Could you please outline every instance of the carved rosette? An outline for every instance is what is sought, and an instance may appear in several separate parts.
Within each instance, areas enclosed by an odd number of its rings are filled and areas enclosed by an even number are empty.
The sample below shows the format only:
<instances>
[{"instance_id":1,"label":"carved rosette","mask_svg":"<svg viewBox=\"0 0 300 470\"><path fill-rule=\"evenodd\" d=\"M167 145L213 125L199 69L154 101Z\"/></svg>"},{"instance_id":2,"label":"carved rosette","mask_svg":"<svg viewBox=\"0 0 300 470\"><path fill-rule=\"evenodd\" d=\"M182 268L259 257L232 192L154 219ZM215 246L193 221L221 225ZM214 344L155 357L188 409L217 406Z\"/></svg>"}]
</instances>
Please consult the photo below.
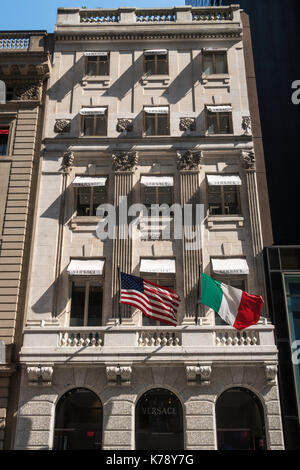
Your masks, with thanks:
<instances>
[{"instance_id":1,"label":"carved rosette","mask_svg":"<svg viewBox=\"0 0 300 470\"><path fill-rule=\"evenodd\" d=\"M54 367L48 366L30 366L32 367L27 367L26 371L29 382L30 385L37 386L48 386L52 384L53 368Z\"/></svg>"},{"instance_id":2,"label":"carved rosette","mask_svg":"<svg viewBox=\"0 0 300 470\"><path fill-rule=\"evenodd\" d=\"M196 119L194 118L186 117L182 117L181 119L180 117L179 129L182 131L195 131L196 129Z\"/></svg>"},{"instance_id":3,"label":"carved rosette","mask_svg":"<svg viewBox=\"0 0 300 470\"><path fill-rule=\"evenodd\" d=\"M65 119L59 119L55 121L54 130L55 133L66 133L70 132L71 126L71 120Z\"/></svg>"},{"instance_id":4,"label":"carved rosette","mask_svg":"<svg viewBox=\"0 0 300 470\"><path fill-rule=\"evenodd\" d=\"M252 133L251 117L249 116L243 116L242 119L242 123L241 125L245 135L251 135Z\"/></svg>"},{"instance_id":5,"label":"carved rosette","mask_svg":"<svg viewBox=\"0 0 300 470\"><path fill-rule=\"evenodd\" d=\"M73 165L75 157L73 151L69 149L63 154L63 156L62 167L61 167L64 172L69 172L71 169Z\"/></svg>"},{"instance_id":6,"label":"carved rosette","mask_svg":"<svg viewBox=\"0 0 300 470\"><path fill-rule=\"evenodd\" d=\"M198 171L202 160L202 152L198 151L191 151L189 150L183 153L181 152L177 152L177 166L180 171Z\"/></svg>"},{"instance_id":7,"label":"carved rosette","mask_svg":"<svg viewBox=\"0 0 300 470\"><path fill-rule=\"evenodd\" d=\"M138 163L138 152L119 152L112 155L112 160L113 168L115 172L133 172Z\"/></svg>"},{"instance_id":8,"label":"carved rosette","mask_svg":"<svg viewBox=\"0 0 300 470\"><path fill-rule=\"evenodd\" d=\"M209 385L210 383L210 378L212 370L212 369L211 365L199 365L195 366L186 366L186 371L187 381L188 385L194 385L198 384L203 385Z\"/></svg>"},{"instance_id":9,"label":"carved rosette","mask_svg":"<svg viewBox=\"0 0 300 470\"><path fill-rule=\"evenodd\" d=\"M241 155L243 165L246 170L251 171L255 171L256 169L256 164L255 155L253 151L243 151Z\"/></svg>"},{"instance_id":10,"label":"carved rosette","mask_svg":"<svg viewBox=\"0 0 300 470\"><path fill-rule=\"evenodd\" d=\"M109 385L121 385L126 386L130 385L131 382L132 368L131 366L121 366L117 365L119 366L107 366L106 369L107 380Z\"/></svg>"},{"instance_id":11,"label":"carved rosette","mask_svg":"<svg viewBox=\"0 0 300 470\"><path fill-rule=\"evenodd\" d=\"M272 385L276 384L276 378L278 369L276 364L265 364L265 373L268 384Z\"/></svg>"},{"instance_id":12,"label":"carved rosette","mask_svg":"<svg viewBox=\"0 0 300 470\"><path fill-rule=\"evenodd\" d=\"M131 132L133 129L133 120L128 118L121 118L117 120L117 132L125 132L123 131Z\"/></svg>"}]
</instances>

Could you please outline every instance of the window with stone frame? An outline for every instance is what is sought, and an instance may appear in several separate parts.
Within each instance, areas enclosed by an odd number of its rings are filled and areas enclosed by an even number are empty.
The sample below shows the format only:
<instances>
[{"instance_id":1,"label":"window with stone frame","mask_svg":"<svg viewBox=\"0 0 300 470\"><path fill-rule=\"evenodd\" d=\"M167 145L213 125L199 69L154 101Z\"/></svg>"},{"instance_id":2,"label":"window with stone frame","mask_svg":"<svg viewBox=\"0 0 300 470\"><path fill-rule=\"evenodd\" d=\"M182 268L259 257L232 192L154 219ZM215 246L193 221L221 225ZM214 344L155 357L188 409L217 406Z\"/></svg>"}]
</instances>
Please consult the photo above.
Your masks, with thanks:
<instances>
[{"instance_id":1,"label":"window with stone frame","mask_svg":"<svg viewBox=\"0 0 300 470\"><path fill-rule=\"evenodd\" d=\"M70 327L74 327L81 326L85 327L90 326L101 326L103 321L102 317L103 291L103 280L94 276L84 277L72 280L71 293Z\"/></svg>"},{"instance_id":2,"label":"window with stone frame","mask_svg":"<svg viewBox=\"0 0 300 470\"><path fill-rule=\"evenodd\" d=\"M153 136L168 135L170 134L169 113L149 113L144 110L144 135L149 136Z\"/></svg>"},{"instance_id":3,"label":"window with stone frame","mask_svg":"<svg viewBox=\"0 0 300 470\"><path fill-rule=\"evenodd\" d=\"M236 185L228 186L230 185L208 185L208 211L209 215L237 215L241 214L240 193L240 187Z\"/></svg>"},{"instance_id":4,"label":"window with stone frame","mask_svg":"<svg viewBox=\"0 0 300 470\"><path fill-rule=\"evenodd\" d=\"M107 108L106 110L103 114L85 115L82 116L82 135L85 136L106 136L107 134Z\"/></svg>"},{"instance_id":5,"label":"window with stone frame","mask_svg":"<svg viewBox=\"0 0 300 470\"><path fill-rule=\"evenodd\" d=\"M234 287L243 291L247 291L248 287L247 278L247 276L243 275L228 275L230 276L213 274L212 277L216 280L230 286ZM215 311L215 325L229 325L218 315Z\"/></svg>"},{"instance_id":6,"label":"window with stone frame","mask_svg":"<svg viewBox=\"0 0 300 470\"><path fill-rule=\"evenodd\" d=\"M94 187L87 186L75 187L76 212L76 216L96 216L97 214L96 212L99 205L107 203L107 184L104 186L92 186Z\"/></svg>"},{"instance_id":7,"label":"window with stone frame","mask_svg":"<svg viewBox=\"0 0 300 470\"><path fill-rule=\"evenodd\" d=\"M176 281L175 274L166 274L156 273L158 274L153 273L145 275L144 274L144 278L151 282L170 289L176 292ZM156 320L149 318L145 315L142 312L142 325L145 326L166 326L166 323Z\"/></svg>"},{"instance_id":8,"label":"window with stone frame","mask_svg":"<svg viewBox=\"0 0 300 470\"><path fill-rule=\"evenodd\" d=\"M173 186L147 186L141 185L141 193L142 191L141 199L144 205L148 208L150 208L152 204L167 204L171 206L173 203L174 191Z\"/></svg>"},{"instance_id":9,"label":"window with stone frame","mask_svg":"<svg viewBox=\"0 0 300 470\"><path fill-rule=\"evenodd\" d=\"M167 75L168 73L168 54L166 53L161 54L157 53L148 53L147 55L147 51L145 51L144 56L144 73L149 76L156 75Z\"/></svg>"},{"instance_id":10,"label":"window with stone frame","mask_svg":"<svg viewBox=\"0 0 300 470\"><path fill-rule=\"evenodd\" d=\"M205 75L226 74L228 73L227 57L227 53L224 51L203 51L203 72Z\"/></svg>"},{"instance_id":11,"label":"window with stone frame","mask_svg":"<svg viewBox=\"0 0 300 470\"><path fill-rule=\"evenodd\" d=\"M2 127L0 123L0 155L3 156L8 154L8 150L9 134L9 127L3 126Z\"/></svg>"},{"instance_id":12,"label":"window with stone frame","mask_svg":"<svg viewBox=\"0 0 300 470\"><path fill-rule=\"evenodd\" d=\"M213 112L206 109L207 134L233 134L232 112Z\"/></svg>"},{"instance_id":13,"label":"window with stone frame","mask_svg":"<svg viewBox=\"0 0 300 470\"><path fill-rule=\"evenodd\" d=\"M87 56L86 59L86 75L91 76L108 76L110 71L110 55L109 53L97 56Z\"/></svg>"},{"instance_id":14,"label":"window with stone frame","mask_svg":"<svg viewBox=\"0 0 300 470\"><path fill-rule=\"evenodd\" d=\"M10 156L12 151L12 143L14 131L15 123L11 116L8 115L7 117L3 115L0 119L0 156Z\"/></svg>"}]
</instances>

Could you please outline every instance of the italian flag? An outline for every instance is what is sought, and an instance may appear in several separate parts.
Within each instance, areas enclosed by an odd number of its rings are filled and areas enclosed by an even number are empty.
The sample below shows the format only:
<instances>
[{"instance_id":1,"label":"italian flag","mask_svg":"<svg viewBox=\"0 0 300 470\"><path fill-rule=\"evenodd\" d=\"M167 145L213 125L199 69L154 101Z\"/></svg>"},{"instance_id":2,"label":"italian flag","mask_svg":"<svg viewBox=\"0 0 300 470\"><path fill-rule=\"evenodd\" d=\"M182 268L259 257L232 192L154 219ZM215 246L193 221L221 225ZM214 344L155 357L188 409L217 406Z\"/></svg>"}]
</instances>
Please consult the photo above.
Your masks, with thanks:
<instances>
[{"instance_id":1,"label":"italian flag","mask_svg":"<svg viewBox=\"0 0 300 470\"><path fill-rule=\"evenodd\" d=\"M238 330L242 330L252 325L256 324L259 320L262 308L264 302L262 296L251 295L239 289L230 286L215 280L203 273L201 273L201 297L200 302L212 308L224 321Z\"/></svg>"}]
</instances>

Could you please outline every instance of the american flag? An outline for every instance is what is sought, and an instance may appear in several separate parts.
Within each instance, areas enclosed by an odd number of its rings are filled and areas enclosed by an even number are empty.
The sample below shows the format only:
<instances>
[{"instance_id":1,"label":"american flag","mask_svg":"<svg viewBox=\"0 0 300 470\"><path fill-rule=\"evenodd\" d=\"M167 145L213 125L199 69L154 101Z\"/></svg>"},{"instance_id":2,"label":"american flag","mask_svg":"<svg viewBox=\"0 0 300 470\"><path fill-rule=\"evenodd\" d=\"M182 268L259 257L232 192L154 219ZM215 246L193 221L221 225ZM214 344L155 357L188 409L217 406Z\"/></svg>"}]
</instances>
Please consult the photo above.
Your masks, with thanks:
<instances>
[{"instance_id":1,"label":"american flag","mask_svg":"<svg viewBox=\"0 0 300 470\"><path fill-rule=\"evenodd\" d=\"M139 309L148 317L168 324L173 326L177 326L177 311L180 301L179 295L171 289L164 287L138 277L121 272L121 290L120 303L128 304Z\"/></svg>"}]
</instances>

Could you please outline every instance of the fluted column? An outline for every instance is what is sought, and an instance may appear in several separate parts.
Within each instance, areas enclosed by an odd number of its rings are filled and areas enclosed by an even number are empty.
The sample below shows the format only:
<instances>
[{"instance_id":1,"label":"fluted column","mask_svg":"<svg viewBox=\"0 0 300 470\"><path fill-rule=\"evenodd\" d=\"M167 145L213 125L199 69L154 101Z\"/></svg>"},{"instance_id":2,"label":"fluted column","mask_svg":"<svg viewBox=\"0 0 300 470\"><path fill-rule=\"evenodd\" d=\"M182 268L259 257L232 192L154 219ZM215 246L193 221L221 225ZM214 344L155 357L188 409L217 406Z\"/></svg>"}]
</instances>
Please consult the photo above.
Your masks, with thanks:
<instances>
[{"instance_id":1,"label":"fluted column","mask_svg":"<svg viewBox=\"0 0 300 470\"><path fill-rule=\"evenodd\" d=\"M193 216L190 224L184 227L186 231L183 235L182 245L183 249L183 287L185 306L185 311L184 322L194 322L197 309L197 305L199 284L199 273L201 265L202 254L200 245L197 249L187 249L191 241L185 236L189 233L195 232L196 224L195 211L193 209ZM186 151L185 153L177 153L178 159L178 169L180 173L180 187L181 203L182 207L186 204L191 204L195 210L195 206L200 203L199 168L201 160L201 152ZM201 309L199 315L203 314Z\"/></svg>"},{"instance_id":2,"label":"fluted column","mask_svg":"<svg viewBox=\"0 0 300 470\"><path fill-rule=\"evenodd\" d=\"M263 251L263 241L261 223L261 217L259 204L257 183L255 155L254 152L242 152L242 161L246 175L249 208L253 250L255 269L256 273L255 274L257 289L257 294L263 296L265 303L263 311L267 311L266 305L267 299L264 274Z\"/></svg>"},{"instance_id":3,"label":"fluted column","mask_svg":"<svg viewBox=\"0 0 300 470\"><path fill-rule=\"evenodd\" d=\"M112 293L113 305L112 318L118 319L121 312L122 319L128 319L131 315L131 307L119 303L120 287L119 283L118 266L121 271L131 274L132 268L132 241L128 236L127 230L128 222L128 209L131 203L133 183L133 174L138 160L138 156L137 152L119 152L112 155L113 168L115 173L114 180L114 203L116 210L116 220L115 237L113 241L113 246L112 285ZM124 216L120 221L120 198L124 210L121 211ZM122 197L127 198L122 200Z\"/></svg>"}]
</instances>

